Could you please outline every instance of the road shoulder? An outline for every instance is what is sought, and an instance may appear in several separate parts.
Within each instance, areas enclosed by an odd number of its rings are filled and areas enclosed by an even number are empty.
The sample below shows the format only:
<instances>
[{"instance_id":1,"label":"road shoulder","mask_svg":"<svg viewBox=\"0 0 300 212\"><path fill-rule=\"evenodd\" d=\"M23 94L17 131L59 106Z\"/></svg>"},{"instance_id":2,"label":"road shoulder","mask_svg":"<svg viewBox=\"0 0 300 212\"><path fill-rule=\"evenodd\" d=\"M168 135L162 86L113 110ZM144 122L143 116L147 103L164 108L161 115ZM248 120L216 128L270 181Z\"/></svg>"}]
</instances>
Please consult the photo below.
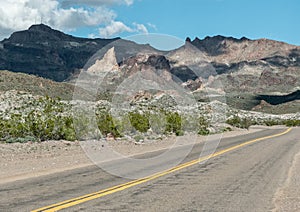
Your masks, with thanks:
<instances>
[{"instance_id":1,"label":"road shoulder","mask_svg":"<svg viewBox=\"0 0 300 212\"><path fill-rule=\"evenodd\" d=\"M287 178L283 186L278 189L273 199L275 207L273 211L273 212L286 211L292 212L296 212L300 211L300 195L299 191L300 185L300 150L294 157L288 173Z\"/></svg>"}]
</instances>

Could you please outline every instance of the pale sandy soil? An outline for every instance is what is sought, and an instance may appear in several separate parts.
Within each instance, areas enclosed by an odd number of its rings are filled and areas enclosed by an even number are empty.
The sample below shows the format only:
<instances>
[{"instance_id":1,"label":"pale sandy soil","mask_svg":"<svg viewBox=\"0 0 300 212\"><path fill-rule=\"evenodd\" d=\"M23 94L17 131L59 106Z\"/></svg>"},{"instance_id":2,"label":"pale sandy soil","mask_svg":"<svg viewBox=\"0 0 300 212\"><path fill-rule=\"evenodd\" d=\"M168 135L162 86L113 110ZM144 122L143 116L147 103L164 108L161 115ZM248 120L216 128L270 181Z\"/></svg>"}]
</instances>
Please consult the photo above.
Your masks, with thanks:
<instances>
[{"instance_id":1,"label":"pale sandy soil","mask_svg":"<svg viewBox=\"0 0 300 212\"><path fill-rule=\"evenodd\" d=\"M53 141L46 141L48 142L36 143L30 143L22 144L18 143L12 144L0 144L0 183L2 183L39 176L71 169L87 166L93 164L86 155L79 142ZM119 140L111 140L107 142L114 150L126 155L133 155L140 154L170 147L177 141L176 145L185 145L190 143L191 138L196 138L196 143L206 141L207 137L194 135L186 135L181 137L171 137L155 141L148 141L142 144L136 144L138 143ZM255 132L261 130L263 127L256 127L249 130L238 130L224 133L222 137L231 137ZM208 138L212 139L220 137L220 135L213 135Z\"/></svg>"}]
</instances>

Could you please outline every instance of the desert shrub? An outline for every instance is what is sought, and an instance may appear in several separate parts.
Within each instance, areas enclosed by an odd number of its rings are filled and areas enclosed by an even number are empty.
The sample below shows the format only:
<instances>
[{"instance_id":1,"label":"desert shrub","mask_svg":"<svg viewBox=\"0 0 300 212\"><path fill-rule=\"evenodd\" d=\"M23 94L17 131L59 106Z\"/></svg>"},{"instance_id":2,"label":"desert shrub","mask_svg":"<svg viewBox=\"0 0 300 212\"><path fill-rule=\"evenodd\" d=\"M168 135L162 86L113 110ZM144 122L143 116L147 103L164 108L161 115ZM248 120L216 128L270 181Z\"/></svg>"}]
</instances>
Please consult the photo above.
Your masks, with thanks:
<instances>
[{"instance_id":1,"label":"desert shrub","mask_svg":"<svg viewBox=\"0 0 300 212\"><path fill-rule=\"evenodd\" d=\"M165 133L174 133L178 136L183 135L182 124L182 119L178 112L166 112L165 115L166 120Z\"/></svg>"},{"instance_id":2,"label":"desert shrub","mask_svg":"<svg viewBox=\"0 0 300 212\"><path fill-rule=\"evenodd\" d=\"M12 114L10 118L9 119L7 118L5 119L1 118L0 123L0 139L2 140L6 140L12 137L17 138L26 136L28 131L28 127L27 125L22 119L21 115L17 114Z\"/></svg>"},{"instance_id":3,"label":"desert shrub","mask_svg":"<svg viewBox=\"0 0 300 212\"><path fill-rule=\"evenodd\" d=\"M142 133L144 133L148 131L150 129L149 114L144 114L137 112L129 112L129 114L128 114L131 125L135 128L134 129Z\"/></svg>"},{"instance_id":4,"label":"desert shrub","mask_svg":"<svg viewBox=\"0 0 300 212\"><path fill-rule=\"evenodd\" d=\"M284 123L285 125L289 127L293 127L300 126L300 120L286 120Z\"/></svg>"},{"instance_id":5,"label":"desert shrub","mask_svg":"<svg viewBox=\"0 0 300 212\"><path fill-rule=\"evenodd\" d=\"M113 119L112 115L110 113L106 112L101 112L103 113L99 113L96 118L97 119L97 123L98 127L102 134L102 135L107 136L108 134L112 134L115 137L119 137L121 136L121 132L120 134L118 127Z\"/></svg>"},{"instance_id":6,"label":"desert shrub","mask_svg":"<svg viewBox=\"0 0 300 212\"><path fill-rule=\"evenodd\" d=\"M264 120L263 123L264 125L269 126L273 126L281 124L278 120L270 119L266 120Z\"/></svg>"},{"instance_id":7,"label":"desert shrub","mask_svg":"<svg viewBox=\"0 0 300 212\"><path fill-rule=\"evenodd\" d=\"M73 118L69 116L65 116L67 117L61 117L60 121L61 123L61 127L59 129L59 134L64 140L73 141L77 139L77 137L74 129L74 125Z\"/></svg>"},{"instance_id":8,"label":"desert shrub","mask_svg":"<svg viewBox=\"0 0 300 212\"><path fill-rule=\"evenodd\" d=\"M176 136L183 136L184 135L184 131L182 130L177 130L175 133Z\"/></svg>"},{"instance_id":9,"label":"desert shrub","mask_svg":"<svg viewBox=\"0 0 300 212\"><path fill-rule=\"evenodd\" d=\"M30 137L30 141L58 140L69 140L71 141L76 140L75 130L74 129L72 119L71 117L63 117L49 116L45 117L32 111L27 116L23 117L18 116L14 116L10 119L6 120L1 119L0 124L1 128L0 135L0 139L5 140L11 142L15 140L15 142L24 142Z\"/></svg>"},{"instance_id":10,"label":"desert shrub","mask_svg":"<svg viewBox=\"0 0 300 212\"><path fill-rule=\"evenodd\" d=\"M41 98L35 103L40 106L26 113L22 114L12 114L8 117L0 119L0 139L9 142L26 142L30 140L33 141L56 140L69 140L71 141L76 140L75 130L74 129L72 117L63 114L65 105L58 100L47 97L45 98Z\"/></svg>"},{"instance_id":11,"label":"desert shrub","mask_svg":"<svg viewBox=\"0 0 300 212\"><path fill-rule=\"evenodd\" d=\"M135 135L134 138L135 141L138 142L145 140L143 139L145 138L141 135Z\"/></svg>"},{"instance_id":12,"label":"desert shrub","mask_svg":"<svg viewBox=\"0 0 300 212\"><path fill-rule=\"evenodd\" d=\"M249 128L252 124L251 120L246 118L240 118L239 116L235 116L232 118L227 120L226 123L232 125L232 126L244 129L249 129Z\"/></svg>"},{"instance_id":13,"label":"desert shrub","mask_svg":"<svg viewBox=\"0 0 300 212\"><path fill-rule=\"evenodd\" d=\"M209 124L209 123L207 119L201 116L200 118L199 116L198 125L198 134L201 135L207 135L211 132L208 130Z\"/></svg>"}]
</instances>

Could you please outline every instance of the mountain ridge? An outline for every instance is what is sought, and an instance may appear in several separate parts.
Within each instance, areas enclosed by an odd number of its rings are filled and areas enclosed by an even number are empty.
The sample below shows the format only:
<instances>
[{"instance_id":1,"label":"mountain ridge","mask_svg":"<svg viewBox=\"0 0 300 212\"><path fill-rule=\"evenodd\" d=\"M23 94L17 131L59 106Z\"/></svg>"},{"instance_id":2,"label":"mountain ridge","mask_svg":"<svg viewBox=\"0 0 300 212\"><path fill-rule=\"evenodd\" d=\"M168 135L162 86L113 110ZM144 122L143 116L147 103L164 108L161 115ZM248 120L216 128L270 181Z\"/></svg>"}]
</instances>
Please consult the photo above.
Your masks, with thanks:
<instances>
[{"instance_id":1,"label":"mountain ridge","mask_svg":"<svg viewBox=\"0 0 300 212\"><path fill-rule=\"evenodd\" d=\"M296 87L300 86L299 78L300 62L300 47L282 42L278 41L263 39L253 40L243 37L239 39L220 35L211 37L208 36L203 39L196 38L192 40L188 37L185 44L181 47L172 51L164 52L155 49L149 45L143 45L119 38L109 39L100 39L78 38L53 29L46 25L41 24L32 26L26 30L13 33L9 38L0 42L0 70L7 70L32 74L56 81L66 81L69 79L75 79L77 73L82 69L87 69L103 56L109 48L116 46L115 51L117 61L120 65L128 58L137 57L138 54L146 54L151 58L162 58L154 55L163 55L171 67L167 70L184 82L191 80L198 83L204 79L209 79L210 85L215 85L218 80L222 82L226 92L234 92L238 90L245 92L252 92L266 94L274 92L294 92ZM158 68L161 65L159 61L155 64ZM128 61L139 61L133 59ZM201 79L197 81L200 76Z\"/></svg>"}]
</instances>

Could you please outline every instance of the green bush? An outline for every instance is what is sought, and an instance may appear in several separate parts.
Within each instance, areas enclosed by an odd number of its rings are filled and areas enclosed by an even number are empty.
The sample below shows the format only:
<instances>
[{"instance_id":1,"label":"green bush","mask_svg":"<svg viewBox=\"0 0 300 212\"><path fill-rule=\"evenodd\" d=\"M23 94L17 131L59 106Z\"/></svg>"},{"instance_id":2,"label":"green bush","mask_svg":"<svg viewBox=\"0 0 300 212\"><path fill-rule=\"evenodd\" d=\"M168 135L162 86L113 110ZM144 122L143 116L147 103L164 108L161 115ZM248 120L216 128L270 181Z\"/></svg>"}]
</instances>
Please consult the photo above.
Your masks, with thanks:
<instances>
[{"instance_id":1,"label":"green bush","mask_svg":"<svg viewBox=\"0 0 300 212\"><path fill-rule=\"evenodd\" d=\"M232 126L244 129L249 129L249 128L252 124L251 120L246 118L241 119L239 116L235 116L232 118L227 120L226 123L232 125Z\"/></svg>"},{"instance_id":2,"label":"green bush","mask_svg":"<svg viewBox=\"0 0 300 212\"><path fill-rule=\"evenodd\" d=\"M12 114L7 118L0 118L0 139L9 142L22 142L33 141L56 140L69 140L71 141L76 140L75 129L74 131L73 121L72 117L67 116L63 114L64 109L65 105L58 100L47 97L45 98L40 98L36 103L40 109L36 109L24 114Z\"/></svg>"},{"instance_id":3,"label":"green bush","mask_svg":"<svg viewBox=\"0 0 300 212\"><path fill-rule=\"evenodd\" d=\"M115 137L121 137L121 135L119 131L118 127L113 119L112 115L106 112L101 112L103 113L98 114L96 118L97 118L97 121L98 127L101 132L103 136L108 136L106 135L111 134Z\"/></svg>"},{"instance_id":4,"label":"green bush","mask_svg":"<svg viewBox=\"0 0 300 212\"><path fill-rule=\"evenodd\" d=\"M269 126L281 125L279 124L281 123L277 120L269 119L267 120L265 120L263 121L264 125Z\"/></svg>"},{"instance_id":5,"label":"green bush","mask_svg":"<svg viewBox=\"0 0 300 212\"><path fill-rule=\"evenodd\" d=\"M182 124L182 119L178 112L166 112L165 116L166 118L165 134L166 133L175 133L177 136L182 135L183 135Z\"/></svg>"},{"instance_id":6,"label":"green bush","mask_svg":"<svg viewBox=\"0 0 300 212\"><path fill-rule=\"evenodd\" d=\"M24 137L14 138L10 138L5 141L8 143L26 143L32 141L30 142L35 142L39 141L34 137L30 136L26 136L23 138Z\"/></svg>"},{"instance_id":7,"label":"green bush","mask_svg":"<svg viewBox=\"0 0 300 212\"><path fill-rule=\"evenodd\" d=\"M184 135L184 131L183 130L179 130L175 132L175 135L178 136L183 136Z\"/></svg>"},{"instance_id":8,"label":"green bush","mask_svg":"<svg viewBox=\"0 0 300 212\"><path fill-rule=\"evenodd\" d=\"M134 135L134 140L137 142L143 141L144 139L145 138L141 135L136 135L135 137Z\"/></svg>"},{"instance_id":9,"label":"green bush","mask_svg":"<svg viewBox=\"0 0 300 212\"><path fill-rule=\"evenodd\" d=\"M284 123L285 125L289 127L293 127L300 126L300 120L286 120Z\"/></svg>"},{"instance_id":10,"label":"green bush","mask_svg":"<svg viewBox=\"0 0 300 212\"><path fill-rule=\"evenodd\" d=\"M128 114L131 125L135 128L134 129L142 133L144 133L148 131L150 129L149 114L144 114L137 112L129 112L129 114Z\"/></svg>"},{"instance_id":11,"label":"green bush","mask_svg":"<svg viewBox=\"0 0 300 212\"><path fill-rule=\"evenodd\" d=\"M206 118L202 117L200 117L198 123L198 134L201 135L207 135L211 132L208 129L209 125L208 120Z\"/></svg>"}]
</instances>

